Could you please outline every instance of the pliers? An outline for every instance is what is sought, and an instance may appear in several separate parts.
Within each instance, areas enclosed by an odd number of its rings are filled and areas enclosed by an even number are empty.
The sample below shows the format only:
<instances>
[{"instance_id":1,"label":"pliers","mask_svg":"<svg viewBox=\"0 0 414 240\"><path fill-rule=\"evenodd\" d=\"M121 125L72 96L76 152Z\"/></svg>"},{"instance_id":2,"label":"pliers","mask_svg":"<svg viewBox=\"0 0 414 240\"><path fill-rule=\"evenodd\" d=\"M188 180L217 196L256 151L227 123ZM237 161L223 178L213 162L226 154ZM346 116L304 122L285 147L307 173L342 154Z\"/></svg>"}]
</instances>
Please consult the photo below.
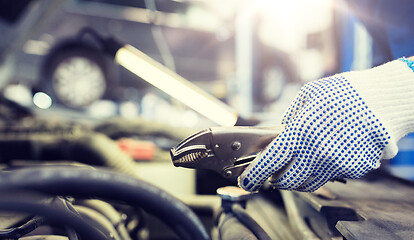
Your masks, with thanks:
<instances>
[{"instance_id":1,"label":"pliers","mask_svg":"<svg viewBox=\"0 0 414 240\"><path fill-rule=\"evenodd\" d=\"M233 178L239 176L243 171L256 157L258 153L262 150L275 138L283 131L284 126L277 126L273 127L215 127L209 128L194 134L181 142L170 150L173 166L197 169L209 169L217 172L227 178Z\"/></svg>"}]
</instances>

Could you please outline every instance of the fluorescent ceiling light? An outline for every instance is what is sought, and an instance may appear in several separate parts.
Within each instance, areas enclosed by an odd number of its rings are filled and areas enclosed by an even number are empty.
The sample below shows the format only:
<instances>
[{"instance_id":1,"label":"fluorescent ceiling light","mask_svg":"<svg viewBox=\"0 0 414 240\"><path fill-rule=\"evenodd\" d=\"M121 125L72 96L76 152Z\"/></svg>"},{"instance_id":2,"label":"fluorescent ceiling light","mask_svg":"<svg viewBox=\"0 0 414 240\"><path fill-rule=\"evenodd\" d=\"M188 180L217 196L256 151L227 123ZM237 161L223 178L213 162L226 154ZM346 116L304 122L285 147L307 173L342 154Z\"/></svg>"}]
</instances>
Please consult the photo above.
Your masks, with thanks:
<instances>
[{"instance_id":1,"label":"fluorescent ceiling light","mask_svg":"<svg viewBox=\"0 0 414 240\"><path fill-rule=\"evenodd\" d=\"M136 75L189 107L199 113L221 126L233 126L237 123L238 116L234 110L216 98L210 95L182 77L161 64L142 52L130 45L125 45L116 52L115 59L118 63Z\"/></svg>"}]
</instances>

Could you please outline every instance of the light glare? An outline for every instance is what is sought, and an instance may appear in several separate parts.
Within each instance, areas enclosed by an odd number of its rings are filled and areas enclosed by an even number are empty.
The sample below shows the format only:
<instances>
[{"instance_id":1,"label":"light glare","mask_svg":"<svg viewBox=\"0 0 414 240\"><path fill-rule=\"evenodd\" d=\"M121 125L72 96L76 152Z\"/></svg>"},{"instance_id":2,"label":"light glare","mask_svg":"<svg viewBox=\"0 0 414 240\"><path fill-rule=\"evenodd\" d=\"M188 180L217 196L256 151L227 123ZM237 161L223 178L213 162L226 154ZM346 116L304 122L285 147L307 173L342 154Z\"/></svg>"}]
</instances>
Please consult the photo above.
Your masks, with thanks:
<instances>
[{"instance_id":1,"label":"light glare","mask_svg":"<svg viewBox=\"0 0 414 240\"><path fill-rule=\"evenodd\" d=\"M45 93L41 92L37 92L33 97L33 102L38 108L43 109L47 109L51 107L52 103L52 99Z\"/></svg>"}]
</instances>

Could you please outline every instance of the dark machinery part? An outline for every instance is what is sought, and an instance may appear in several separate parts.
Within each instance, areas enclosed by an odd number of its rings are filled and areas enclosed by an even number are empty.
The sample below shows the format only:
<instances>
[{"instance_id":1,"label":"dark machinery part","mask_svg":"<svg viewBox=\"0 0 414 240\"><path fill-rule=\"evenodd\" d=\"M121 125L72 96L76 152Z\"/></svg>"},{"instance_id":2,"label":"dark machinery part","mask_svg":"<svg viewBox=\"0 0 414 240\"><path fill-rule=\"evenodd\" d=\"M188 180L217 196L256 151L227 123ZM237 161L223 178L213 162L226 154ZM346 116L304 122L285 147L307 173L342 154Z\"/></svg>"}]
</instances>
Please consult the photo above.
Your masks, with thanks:
<instances>
[{"instance_id":1,"label":"dark machinery part","mask_svg":"<svg viewBox=\"0 0 414 240\"><path fill-rule=\"evenodd\" d=\"M197 133L185 139L170 151L174 166L198 169L208 169L219 173L226 178L233 178L239 176L245 168L256 157L258 152L264 149L273 139L279 135L284 128L282 125L277 127L224 127L210 128Z\"/></svg>"},{"instance_id":2,"label":"dark machinery part","mask_svg":"<svg viewBox=\"0 0 414 240\"><path fill-rule=\"evenodd\" d=\"M39 192L33 187L24 187L24 182L33 184L37 181L27 177L37 178L32 173L18 178L20 172L30 169L39 170L38 177L44 181L40 186L45 187L50 184L49 193L54 196L69 196L74 199L73 207L76 213L73 217L80 218L93 228L98 230L105 238L117 240L143 240L148 239L147 226L142 224L147 216L140 213L149 209L149 213L167 222L181 239L208 239L209 236L195 214L186 206L178 200L161 190L128 176L136 176L136 164L130 157L120 150L116 143L103 134L95 132L83 125L63 122L44 121L30 117L12 121L7 120L0 128L0 159L3 164L13 164L7 169L4 165L1 174L8 176L0 190L7 194L18 189L31 190L25 195L20 195L3 203L0 216L2 233L15 239L21 236L25 239L49 239L53 240L62 239L76 240L78 232L83 230L64 221L60 222L47 218L49 212L53 212L49 205L34 206L32 191ZM78 168L73 169L68 165L57 167L60 172L55 174L61 177L73 177L79 180L83 174L89 179L83 179L83 183L68 179L65 184L83 193L78 195L73 192L62 183L52 177L46 167L51 165L48 161L55 163L62 160L110 168L119 172L119 176L109 175L101 179L105 175L89 167L85 170L90 173L84 173ZM45 215L46 222L39 227L36 219L32 220L25 215L20 216L19 212L37 214L41 216ZM94 189L104 195L107 202L95 200L91 202L90 198L94 197ZM15 210L16 214L3 214L5 209L13 210L17 208L22 210ZM68 229L57 228L55 225L49 226L51 222L60 224ZM105 185L102 181L107 181L116 184L112 188ZM85 236L81 239L99 239L99 238ZM23 236L26 233L32 234L32 229L34 236ZM19 200L31 200L20 204ZM123 208L117 209L120 201ZM96 187L87 185L96 183ZM44 230L55 231L60 230L56 233ZM163 207L157 209L158 204ZM118 196L113 195L120 191Z\"/></svg>"},{"instance_id":3,"label":"dark machinery part","mask_svg":"<svg viewBox=\"0 0 414 240\"><path fill-rule=\"evenodd\" d=\"M125 217L126 215L117 211L112 205L106 202L94 199L89 199L87 200L83 200L75 201L74 207L79 211L80 207L81 208L92 213L88 215L97 218L97 222L102 221L106 221L108 226L113 225L113 230L115 236L117 234L121 237L119 238L127 240L132 239L131 236L135 236L136 233L130 235L126 226L127 220ZM139 231L139 229L136 230Z\"/></svg>"},{"instance_id":4,"label":"dark machinery part","mask_svg":"<svg viewBox=\"0 0 414 240\"><path fill-rule=\"evenodd\" d=\"M348 180L347 184L328 183L319 191L312 193L286 192L288 194L283 194L284 201L291 204L286 206L287 215L296 215L296 217L307 221L302 225L310 229L305 233L301 228L296 230L296 232L309 234L310 230L316 236L322 239L341 237L348 239L408 239L412 238L414 221L412 214L414 210L414 192L413 183L408 181L397 178L384 173L381 169L370 173L363 178L358 180ZM310 239L309 236L299 235L296 238L305 239ZM292 225L296 227L301 225Z\"/></svg>"},{"instance_id":5,"label":"dark machinery part","mask_svg":"<svg viewBox=\"0 0 414 240\"><path fill-rule=\"evenodd\" d=\"M100 231L79 215L79 214L68 201L60 197L52 197L31 192L19 191L14 190L8 191L6 195L4 192L0 198L0 210L17 213L33 214L37 215L21 226L2 231L1 236L2 239L17 239L20 237L32 232L41 225L45 225L60 226L64 231L69 240L78 240L78 235L84 239L108 239L109 235L106 236Z\"/></svg>"},{"instance_id":6,"label":"dark machinery part","mask_svg":"<svg viewBox=\"0 0 414 240\"><path fill-rule=\"evenodd\" d=\"M128 176L111 171L99 170L95 170L88 168L64 166L66 167L46 167L14 170L14 171L0 173L0 192L7 192L11 190L27 190L56 195L71 196L77 198L91 198L102 199L110 201L122 202L131 206L143 208L149 213L154 215L161 219L182 239L210 239L209 235L200 221L193 211L180 201L162 190L150 184Z\"/></svg>"}]
</instances>

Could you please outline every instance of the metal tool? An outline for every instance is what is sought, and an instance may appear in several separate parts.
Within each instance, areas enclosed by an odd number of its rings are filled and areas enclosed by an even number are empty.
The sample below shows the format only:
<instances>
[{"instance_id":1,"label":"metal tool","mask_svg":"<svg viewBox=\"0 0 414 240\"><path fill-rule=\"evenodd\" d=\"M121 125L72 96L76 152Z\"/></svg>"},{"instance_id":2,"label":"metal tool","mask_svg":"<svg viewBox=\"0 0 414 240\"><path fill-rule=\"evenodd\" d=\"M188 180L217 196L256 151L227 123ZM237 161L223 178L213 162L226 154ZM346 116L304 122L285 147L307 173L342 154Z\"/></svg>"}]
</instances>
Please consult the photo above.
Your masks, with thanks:
<instances>
[{"instance_id":1,"label":"metal tool","mask_svg":"<svg viewBox=\"0 0 414 240\"><path fill-rule=\"evenodd\" d=\"M275 127L219 127L209 128L199 132L185 139L170 150L171 156L174 166L198 169L209 169L217 172L227 178L238 177L248 165L254 160L258 153L262 150L276 137L283 131L284 126L277 126Z\"/></svg>"}]
</instances>

